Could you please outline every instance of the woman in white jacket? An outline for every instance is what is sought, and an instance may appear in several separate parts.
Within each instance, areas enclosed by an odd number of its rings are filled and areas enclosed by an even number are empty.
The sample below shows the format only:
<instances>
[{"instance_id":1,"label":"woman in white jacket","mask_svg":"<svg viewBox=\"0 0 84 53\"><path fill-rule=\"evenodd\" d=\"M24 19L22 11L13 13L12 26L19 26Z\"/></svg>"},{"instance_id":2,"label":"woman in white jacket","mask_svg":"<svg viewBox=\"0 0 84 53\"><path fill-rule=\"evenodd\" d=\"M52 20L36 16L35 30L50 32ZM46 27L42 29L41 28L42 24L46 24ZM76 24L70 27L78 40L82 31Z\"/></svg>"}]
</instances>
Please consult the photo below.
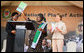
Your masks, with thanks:
<instances>
[{"instance_id":1,"label":"woman in white jacket","mask_svg":"<svg viewBox=\"0 0 84 53\"><path fill-rule=\"evenodd\" d=\"M67 32L65 23L61 21L62 19L63 18L59 15L56 15L55 21L57 22L53 23L52 23L51 27L51 31L50 29L51 33L53 33L52 40L52 51L55 52L63 52L64 39L64 34L68 33Z\"/></svg>"}]
</instances>

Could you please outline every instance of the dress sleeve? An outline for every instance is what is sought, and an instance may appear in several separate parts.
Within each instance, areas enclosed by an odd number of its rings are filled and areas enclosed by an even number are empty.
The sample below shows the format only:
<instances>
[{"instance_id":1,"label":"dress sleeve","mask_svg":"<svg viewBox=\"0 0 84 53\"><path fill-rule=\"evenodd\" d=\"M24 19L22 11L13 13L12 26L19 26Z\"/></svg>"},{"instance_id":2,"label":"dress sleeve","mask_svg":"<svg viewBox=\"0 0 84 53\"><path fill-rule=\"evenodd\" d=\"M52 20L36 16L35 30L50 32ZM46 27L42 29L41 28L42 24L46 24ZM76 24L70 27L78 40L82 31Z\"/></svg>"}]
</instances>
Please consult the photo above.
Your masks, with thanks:
<instances>
[{"instance_id":1,"label":"dress sleeve","mask_svg":"<svg viewBox=\"0 0 84 53\"><path fill-rule=\"evenodd\" d=\"M47 35L47 24L44 29L45 33L44 34L46 38Z\"/></svg>"},{"instance_id":2,"label":"dress sleeve","mask_svg":"<svg viewBox=\"0 0 84 53\"><path fill-rule=\"evenodd\" d=\"M64 22L62 29L62 34L66 34L67 32L66 26Z\"/></svg>"}]
</instances>

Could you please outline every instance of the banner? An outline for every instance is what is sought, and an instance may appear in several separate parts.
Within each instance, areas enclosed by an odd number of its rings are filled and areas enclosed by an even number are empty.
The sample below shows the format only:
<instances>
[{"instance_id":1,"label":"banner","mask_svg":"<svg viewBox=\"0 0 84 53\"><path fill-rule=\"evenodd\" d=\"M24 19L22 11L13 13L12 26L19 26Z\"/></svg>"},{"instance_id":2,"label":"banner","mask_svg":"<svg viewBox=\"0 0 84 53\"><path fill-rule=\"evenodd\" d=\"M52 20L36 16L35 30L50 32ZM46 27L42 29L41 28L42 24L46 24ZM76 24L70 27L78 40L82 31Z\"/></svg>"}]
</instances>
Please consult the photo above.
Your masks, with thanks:
<instances>
[{"instance_id":1,"label":"banner","mask_svg":"<svg viewBox=\"0 0 84 53\"><path fill-rule=\"evenodd\" d=\"M42 31L37 30L36 34L35 35L34 39L31 46L33 48L35 48L37 44L42 33ZM39 27L40 28L44 29L44 28L46 25L46 23L42 23Z\"/></svg>"}]
</instances>

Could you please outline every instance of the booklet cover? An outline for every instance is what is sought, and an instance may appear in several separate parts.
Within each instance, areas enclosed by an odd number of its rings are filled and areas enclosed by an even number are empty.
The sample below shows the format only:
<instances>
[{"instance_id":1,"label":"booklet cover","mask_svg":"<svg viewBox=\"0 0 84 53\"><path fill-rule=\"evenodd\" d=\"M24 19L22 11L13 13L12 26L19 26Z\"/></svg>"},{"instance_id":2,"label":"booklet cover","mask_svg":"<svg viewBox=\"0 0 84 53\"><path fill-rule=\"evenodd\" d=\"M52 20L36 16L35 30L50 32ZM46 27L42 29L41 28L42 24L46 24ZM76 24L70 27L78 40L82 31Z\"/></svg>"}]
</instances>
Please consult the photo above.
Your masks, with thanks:
<instances>
[{"instance_id":1,"label":"booklet cover","mask_svg":"<svg viewBox=\"0 0 84 53\"><path fill-rule=\"evenodd\" d=\"M27 4L23 2L21 2L16 10L20 12L23 12L24 10L27 6Z\"/></svg>"}]
</instances>

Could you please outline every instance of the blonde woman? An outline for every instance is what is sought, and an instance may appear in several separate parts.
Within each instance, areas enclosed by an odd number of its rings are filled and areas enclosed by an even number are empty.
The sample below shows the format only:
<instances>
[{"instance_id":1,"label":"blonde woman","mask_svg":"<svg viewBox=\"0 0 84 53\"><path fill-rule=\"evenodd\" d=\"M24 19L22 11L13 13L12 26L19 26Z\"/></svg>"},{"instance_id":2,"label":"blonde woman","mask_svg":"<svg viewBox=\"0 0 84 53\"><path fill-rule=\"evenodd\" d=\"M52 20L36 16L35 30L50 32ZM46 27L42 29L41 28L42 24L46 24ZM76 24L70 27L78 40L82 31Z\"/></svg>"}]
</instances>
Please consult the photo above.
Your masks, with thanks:
<instances>
[{"instance_id":1,"label":"blonde woman","mask_svg":"<svg viewBox=\"0 0 84 53\"><path fill-rule=\"evenodd\" d=\"M51 27L52 25L50 32L51 30L52 35L53 33L52 38L52 51L55 52L63 52L64 39L64 34L68 33L67 32L65 23L61 21L62 19L63 18L59 15L56 15L55 21L57 22L53 23L52 23Z\"/></svg>"}]
</instances>

